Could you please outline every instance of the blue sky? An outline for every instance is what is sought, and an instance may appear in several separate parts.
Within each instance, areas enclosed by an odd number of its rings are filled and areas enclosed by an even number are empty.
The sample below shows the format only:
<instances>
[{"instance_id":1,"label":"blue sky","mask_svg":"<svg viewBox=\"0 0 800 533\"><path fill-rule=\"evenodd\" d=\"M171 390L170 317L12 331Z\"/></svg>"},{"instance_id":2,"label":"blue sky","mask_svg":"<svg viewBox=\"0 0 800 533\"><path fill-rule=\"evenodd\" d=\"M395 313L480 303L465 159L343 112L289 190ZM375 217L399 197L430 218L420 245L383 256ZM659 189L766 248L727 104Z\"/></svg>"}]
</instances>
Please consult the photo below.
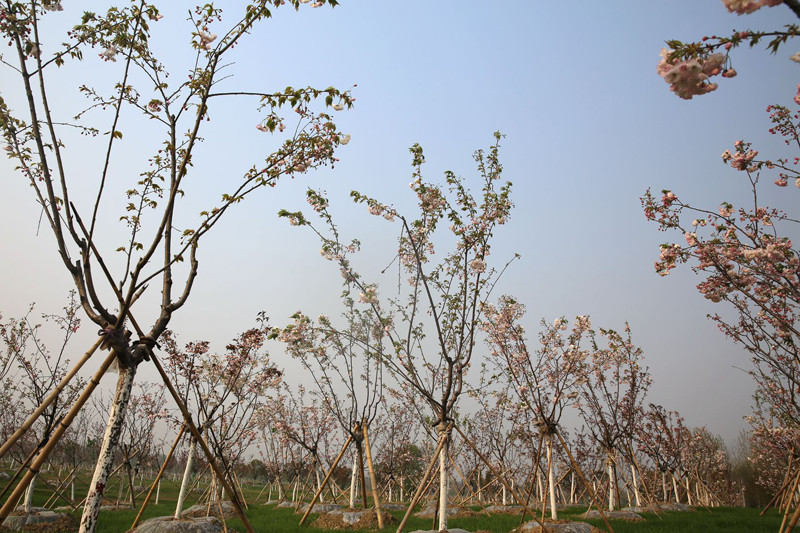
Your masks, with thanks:
<instances>
[{"instance_id":1,"label":"blue sky","mask_svg":"<svg viewBox=\"0 0 800 533\"><path fill-rule=\"evenodd\" d=\"M717 92L687 102L673 96L655 70L665 39L697 40L704 35L729 33L733 29L774 29L794 21L784 5L741 17L729 14L718 0L583 2L373 1L345 1L335 9L280 10L236 50L225 90L278 90L288 85L353 88L356 107L336 114L337 123L353 140L339 151L337 167L286 181L243 204L202 244L200 276L189 304L171 323L181 339L209 338L219 346L250 325L261 309L281 325L299 308L310 315L335 313L340 280L335 269L320 257L314 237L277 219L278 209L303 209L305 187L324 188L346 232L366 242L360 260L365 273L379 281L378 270L389 261L396 228L371 217L347 199L351 188L411 208L409 145L419 142L426 152L425 177L437 180L447 168L466 178L475 176L471 153L492 143L492 131L504 132L501 155L516 206L509 224L498 235L493 257L499 262L519 252L522 257L503 278L500 289L526 303L532 339L539 320L588 313L596 326L621 329L627 319L655 380L649 400L680 411L691 425L702 425L732 441L749 409L752 383L741 369L749 366L747 354L719 334L705 315L719 309L695 292L696 277L686 268L662 279L652 271L660 243L668 239L643 217L638 198L648 189L670 188L682 197L710 207L746 198L743 176L722 164L719 155L739 138L752 139L763 154L782 154L780 142L768 135L768 103L791 104L800 67L787 58L800 48L790 43L774 57L761 49L733 51L732 61L740 76L721 81ZM21 314L33 300L43 312L60 308L70 284L46 227L36 234L40 212L23 180L5 159L0 164L4 185L0 206L4 251L0 309L6 317ZM256 102L239 97L213 107L203 151L195 161L197 188L188 193L190 217L259 158L274 140L257 131ZM190 29L182 8L171 5L154 28L154 47L163 51L174 79L186 75ZM71 88L80 82L108 86L121 65L101 62L89 54L78 75L62 69L54 98L68 118L85 103ZM158 143L158 128L123 123L125 142L116 163L122 191ZM99 163L83 150L69 160L77 187L90 191ZM106 245L114 249L125 231L116 221L126 200L119 193L104 212ZM796 206L796 190L766 187L764 198L779 206ZM71 25L85 5L67 0L54 20ZM0 91L6 99L20 96L6 72L0 78ZM226 11L236 12L240 2L223 2ZM295 368L274 347L277 362Z\"/></svg>"}]
</instances>

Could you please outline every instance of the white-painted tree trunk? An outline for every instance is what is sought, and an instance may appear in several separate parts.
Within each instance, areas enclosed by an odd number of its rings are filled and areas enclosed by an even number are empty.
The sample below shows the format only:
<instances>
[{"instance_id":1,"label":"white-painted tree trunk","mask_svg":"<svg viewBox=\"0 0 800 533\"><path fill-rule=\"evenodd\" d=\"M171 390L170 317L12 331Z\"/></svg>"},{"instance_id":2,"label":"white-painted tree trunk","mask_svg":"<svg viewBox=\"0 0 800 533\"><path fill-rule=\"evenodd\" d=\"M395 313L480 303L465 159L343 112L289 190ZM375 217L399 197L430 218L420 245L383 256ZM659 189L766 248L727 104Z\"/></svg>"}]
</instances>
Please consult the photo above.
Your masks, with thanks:
<instances>
[{"instance_id":1,"label":"white-painted tree trunk","mask_svg":"<svg viewBox=\"0 0 800 533\"><path fill-rule=\"evenodd\" d=\"M554 479L554 471L552 457L552 452L553 444L552 439L549 435L547 439L546 455L548 467L548 482L550 499L551 513L551 519L556 520L558 519L557 512L556 491Z\"/></svg>"},{"instance_id":2,"label":"white-painted tree trunk","mask_svg":"<svg viewBox=\"0 0 800 533\"><path fill-rule=\"evenodd\" d=\"M449 435L445 438L445 442L440 452L439 459L439 472L440 476L439 499L439 531L447 531L448 492L448 461L449 439Z\"/></svg>"},{"instance_id":3,"label":"white-painted tree trunk","mask_svg":"<svg viewBox=\"0 0 800 533\"><path fill-rule=\"evenodd\" d=\"M571 504L575 504L575 487L576 489L575 482L575 475L574 471L572 471L570 477L570 494L569 503Z\"/></svg>"},{"instance_id":4,"label":"white-painted tree trunk","mask_svg":"<svg viewBox=\"0 0 800 533\"><path fill-rule=\"evenodd\" d=\"M404 501L405 497L404 488L404 478L405 477L401 476L400 481L400 502Z\"/></svg>"},{"instance_id":5,"label":"white-painted tree trunk","mask_svg":"<svg viewBox=\"0 0 800 533\"><path fill-rule=\"evenodd\" d=\"M537 499L538 501L542 501L544 497L544 490L541 473L537 468L536 478L537 482Z\"/></svg>"},{"instance_id":6,"label":"white-painted tree trunk","mask_svg":"<svg viewBox=\"0 0 800 533\"><path fill-rule=\"evenodd\" d=\"M507 492L506 487L503 483L502 488L502 505L505 506L507 505Z\"/></svg>"},{"instance_id":7,"label":"white-painted tree trunk","mask_svg":"<svg viewBox=\"0 0 800 533\"><path fill-rule=\"evenodd\" d=\"M193 438L190 443L187 460L175 510L173 517L176 519L180 519L186 495L188 488L197 444Z\"/></svg>"},{"instance_id":8,"label":"white-painted tree trunk","mask_svg":"<svg viewBox=\"0 0 800 533\"><path fill-rule=\"evenodd\" d=\"M135 367L128 368L120 367L115 396L110 412L103 440L81 519L79 533L94 533L96 529L98 516L109 475L112 469L114 456L121 432L134 381L136 371Z\"/></svg>"},{"instance_id":9,"label":"white-painted tree trunk","mask_svg":"<svg viewBox=\"0 0 800 533\"><path fill-rule=\"evenodd\" d=\"M662 473L662 484L663 500L665 503L668 499L668 493L666 481L666 474L663 470Z\"/></svg>"},{"instance_id":10,"label":"white-painted tree trunk","mask_svg":"<svg viewBox=\"0 0 800 533\"><path fill-rule=\"evenodd\" d=\"M38 477L38 473L33 475L24 496L23 504L22 506L25 513L30 513L32 505L34 489L35 489L35 483Z\"/></svg>"},{"instance_id":11,"label":"white-painted tree trunk","mask_svg":"<svg viewBox=\"0 0 800 533\"><path fill-rule=\"evenodd\" d=\"M159 503L160 495L160 491L161 483L162 479L160 477L157 486L155 500L155 505L158 505Z\"/></svg>"},{"instance_id":12,"label":"white-painted tree trunk","mask_svg":"<svg viewBox=\"0 0 800 533\"><path fill-rule=\"evenodd\" d=\"M676 478L673 473L672 475L672 482L675 501L676 503L680 503L679 494Z\"/></svg>"},{"instance_id":13,"label":"white-painted tree trunk","mask_svg":"<svg viewBox=\"0 0 800 533\"><path fill-rule=\"evenodd\" d=\"M636 506L639 507L641 506L641 498L639 490L638 485L637 477L635 468L632 463L630 466L632 477L632 481Z\"/></svg>"},{"instance_id":14,"label":"white-painted tree trunk","mask_svg":"<svg viewBox=\"0 0 800 533\"><path fill-rule=\"evenodd\" d=\"M614 471L614 464L613 459L609 456L607 460L608 462L609 488L609 502L608 511L614 511L616 504L616 489Z\"/></svg>"},{"instance_id":15,"label":"white-painted tree trunk","mask_svg":"<svg viewBox=\"0 0 800 533\"><path fill-rule=\"evenodd\" d=\"M322 486L319 468L315 467L314 471L315 469L316 483L317 491L320 491L319 499L320 503L324 503L324 495L321 491Z\"/></svg>"},{"instance_id":16,"label":"white-painted tree trunk","mask_svg":"<svg viewBox=\"0 0 800 533\"><path fill-rule=\"evenodd\" d=\"M295 477L295 482L293 487L292 500L293 503L297 503L298 480L297 477L296 479Z\"/></svg>"},{"instance_id":17,"label":"white-painted tree trunk","mask_svg":"<svg viewBox=\"0 0 800 533\"><path fill-rule=\"evenodd\" d=\"M686 478L684 483L685 485L687 495L688 505L693 505L692 494L690 486L689 480L690 479Z\"/></svg>"},{"instance_id":18,"label":"white-painted tree trunk","mask_svg":"<svg viewBox=\"0 0 800 533\"><path fill-rule=\"evenodd\" d=\"M353 509L355 508L355 503L357 492L357 485L358 481L357 472L357 455L355 452L353 455L353 461L351 473L350 493L349 498L349 507Z\"/></svg>"}]
</instances>

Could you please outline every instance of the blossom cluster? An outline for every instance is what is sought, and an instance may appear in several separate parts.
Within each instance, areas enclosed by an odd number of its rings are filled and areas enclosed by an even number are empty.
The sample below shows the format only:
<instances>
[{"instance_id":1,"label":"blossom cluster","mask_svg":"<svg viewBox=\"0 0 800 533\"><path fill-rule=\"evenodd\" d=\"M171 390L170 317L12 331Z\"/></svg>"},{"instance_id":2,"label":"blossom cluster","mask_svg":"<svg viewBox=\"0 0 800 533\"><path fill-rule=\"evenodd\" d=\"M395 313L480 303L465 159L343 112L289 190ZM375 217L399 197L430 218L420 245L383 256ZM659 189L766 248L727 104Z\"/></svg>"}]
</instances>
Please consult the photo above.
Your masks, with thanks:
<instances>
[{"instance_id":1,"label":"blossom cluster","mask_svg":"<svg viewBox=\"0 0 800 533\"><path fill-rule=\"evenodd\" d=\"M683 99L692 99L693 96L706 94L717 89L718 84L708 81L710 77L721 74L725 77L732 77L736 75L735 70L723 68L726 58L724 54L718 53L711 54L704 58L699 57L682 60L672 56L673 50L661 49L661 59L658 64L657 69L658 74L670 85L670 90Z\"/></svg>"},{"instance_id":2,"label":"blossom cluster","mask_svg":"<svg viewBox=\"0 0 800 533\"><path fill-rule=\"evenodd\" d=\"M784 0L721 0L730 13L735 13L738 15L749 14L763 7L773 7L782 4Z\"/></svg>"}]
</instances>

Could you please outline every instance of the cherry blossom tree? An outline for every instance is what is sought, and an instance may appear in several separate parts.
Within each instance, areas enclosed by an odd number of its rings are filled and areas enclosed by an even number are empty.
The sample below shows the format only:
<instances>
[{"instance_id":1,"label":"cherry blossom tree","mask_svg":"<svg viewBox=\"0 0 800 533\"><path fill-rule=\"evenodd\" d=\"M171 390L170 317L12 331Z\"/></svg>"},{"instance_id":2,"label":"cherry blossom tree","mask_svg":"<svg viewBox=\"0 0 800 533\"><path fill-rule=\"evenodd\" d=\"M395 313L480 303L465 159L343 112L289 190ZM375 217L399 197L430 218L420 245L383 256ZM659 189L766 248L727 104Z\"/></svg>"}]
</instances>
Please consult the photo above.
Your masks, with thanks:
<instances>
[{"instance_id":1,"label":"cherry blossom tree","mask_svg":"<svg viewBox=\"0 0 800 533\"><path fill-rule=\"evenodd\" d=\"M661 474L661 490L664 502L668 499L667 475L668 473L673 484L675 502L679 502L679 498L676 479L681 467L681 452L688 434L688 430L684 424L683 418L676 411L668 411L661 406L651 403L643 413L643 422L637 426L634 437L640 450L653 462L656 468Z\"/></svg>"},{"instance_id":2,"label":"cherry blossom tree","mask_svg":"<svg viewBox=\"0 0 800 533\"><path fill-rule=\"evenodd\" d=\"M642 199L647 217L656 222L663 231L683 233L684 243L663 243L656 271L665 276L678 265L687 262L702 279L697 288L711 302L726 304L734 313L716 313L710 317L724 334L751 353L752 367L748 370L756 383L755 402L772 422L790 430L800 423L800 406L797 395L800 385L800 355L797 323L800 311L800 263L797 250L792 241L798 222L791 214L762 205L759 194L766 173L778 174L773 183L780 188L800 178L789 155L771 160L758 157L758 152L744 141L736 141L733 151L723 152L722 160L746 177L752 204L737 207L725 201L715 210L695 206L682 200L673 192L664 190L659 199L649 192ZM782 106L770 106L771 132L784 138L788 147L800 148L797 114ZM750 420L764 419L761 415Z\"/></svg>"},{"instance_id":3,"label":"cherry blossom tree","mask_svg":"<svg viewBox=\"0 0 800 533\"><path fill-rule=\"evenodd\" d=\"M277 389L282 374L271 362L268 354L262 349L271 331L265 316L261 313L258 320L258 326L241 333L228 344L223 354L211 352L207 341L193 341L180 348L173 333L165 332L164 349L168 356L165 362L182 399L196 418L200 432L206 437L213 452L223 465L222 474L232 482L233 469L258 436L256 415L268 401L270 391ZM180 518L197 447L196 441L193 437L189 442L187 462L174 517Z\"/></svg>"},{"instance_id":4,"label":"cherry blossom tree","mask_svg":"<svg viewBox=\"0 0 800 533\"><path fill-rule=\"evenodd\" d=\"M705 297L715 303L724 302L733 315L722 313L711 316L722 332L751 353L753 365L749 370L756 382L756 414L750 418L755 432L764 437L794 433L798 425L798 363L796 318L798 310L798 257L792 239L796 232L797 216L764 205L765 183L771 180L777 187L785 187L791 183L800 186L800 175L796 169L797 159L792 152L766 159L746 140L739 140L721 155L723 162L742 173L750 198L741 205L723 202L717 207L695 205L667 189L658 196L649 192L641 199L647 218L656 222L663 231L681 233L684 243L669 242L662 244L655 271L664 276L679 264L689 263L702 280L697 287ZM766 40L768 50L773 53L798 34L798 25L791 24L778 31L739 31L728 37L711 36L694 43L668 41L669 50L663 51L658 70L676 93L685 98L716 89L707 78L718 73L728 78L737 74L731 63L731 50L746 43L753 47ZM797 111L782 105L770 105L771 134L781 137L790 150L800 148ZM794 0L723 0L729 11L740 15L783 4L800 18L800 3ZM799 506L790 522L790 529L800 518ZM800 104L800 93L793 97L795 104ZM800 62L800 54L794 54L790 59ZM777 443L772 449L780 449L782 445Z\"/></svg>"},{"instance_id":5,"label":"cherry blossom tree","mask_svg":"<svg viewBox=\"0 0 800 533\"><path fill-rule=\"evenodd\" d=\"M267 408L268 416L261 418L262 422L270 424L272 430L280 434L282 446L297 445L303 453L294 459L295 470L292 481L294 481L293 502L297 500L300 477L303 472L309 472L315 476L317 488L321 486L320 471L325 469L328 463L326 459L336 442L335 428L339 425L330 408L322 405L327 399L321 399L318 395L308 394L304 385L298 385L296 394L285 381L281 392L272 400Z\"/></svg>"},{"instance_id":6,"label":"cherry blossom tree","mask_svg":"<svg viewBox=\"0 0 800 533\"><path fill-rule=\"evenodd\" d=\"M424 465L421 464L421 451L418 445L419 431L420 427L418 419L407 403L403 402L395 393L389 391L390 400L384 398L380 405L381 409L379 416L381 423L374 432L376 442L382 442L376 447L375 460L375 467L381 478L385 480L388 486L388 500L392 501L395 486L399 501L404 501L407 488L407 481L421 475Z\"/></svg>"},{"instance_id":7,"label":"cherry blossom tree","mask_svg":"<svg viewBox=\"0 0 800 533\"><path fill-rule=\"evenodd\" d=\"M3 63L9 85L15 79L18 93L4 93L0 102L0 124L7 156L16 162L18 175L28 181L56 242L59 258L73 280L85 316L98 325L120 368L116 397L82 521L81 532L93 531L138 364L152 357L152 350L176 311L186 304L199 271L199 242L229 210L256 191L276 184L282 176L297 175L335 162L334 149L350 140L338 131L329 114L311 109L318 98L337 111L353 104L348 92L336 89L230 90L221 86L230 51L281 5L298 9L306 3L295 0L255 0L243 6L230 26L222 23L222 10L209 3L190 12L183 39L192 56L186 74L171 77L157 50L151 48L150 32L152 24L167 24L156 6L144 0L122 7L112 7L103 13L86 12L63 39L43 40L41 35L55 36L65 24L61 0L6 2L0 9L0 32L14 51ZM211 204L194 217L188 199L195 198L199 181L189 178L204 172L193 164L201 150L202 134L218 101L232 96L252 100L259 115L254 120L254 131L278 134L287 129L285 141L243 172L240 179L216 180L219 201L197 200ZM88 99L88 109L77 114L55 107L70 90L53 79L54 69L72 69L79 77L82 63L95 70L87 77L116 79L110 92L84 84L75 93ZM131 173L129 158L122 156L123 135L142 128L144 138L132 149L139 150L143 169ZM145 310L142 296L157 285L161 295L155 309ZM87 155L98 154L92 181L93 193L87 193ZM287 128L293 120L282 113L287 106L296 111L297 127ZM151 152L150 139L160 135L164 142ZM336 5L337 0L325 0L313 6ZM6 504L0 514L5 517L11 509ZM189 420L190 433L199 436ZM140 320L132 313L136 303ZM82 156L71 158L73 149ZM120 180L127 182L119 192Z\"/></svg>"},{"instance_id":8,"label":"cherry blossom tree","mask_svg":"<svg viewBox=\"0 0 800 533\"><path fill-rule=\"evenodd\" d=\"M578 395L576 387L586 381L584 373L587 350L581 348L581 343L591 326L587 317L578 317L568 335L561 334L569 327L565 318L556 319L552 326L542 321L542 331L539 336L540 348L533 353L528 350L525 331L520 322L525 312L524 306L511 297L503 296L496 305L487 305L485 311L486 320L484 326L493 359L508 379L521 407L529 410L539 434L539 450L544 441L547 458L547 474L552 518L557 520L556 493L552 459L553 441L558 432L562 416L566 408L574 404ZM533 463L538 464L541 457L536 457Z\"/></svg>"},{"instance_id":9,"label":"cherry blossom tree","mask_svg":"<svg viewBox=\"0 0 800 533\"><path fill-rule=\"evenodd\" d=\"M70 361L66 354L70 341L80 327L79 308L72 290L61 314L45 314L40 316L46 323L37 323L34 314L35 305L31 305L26 314L22 318L0 322L0 336L7 359L5 372L16 366L16 371L9 376L3 395L10 395L7 399L9 409L3 412L13 421L19 422L14 413L20 411L28 414L40 406L62 380L70 368ZM30 447L25 447L20 462L26 464L30 461L31 455L47 443L57 426L79 394L82 383L80 379L61 391L42 413L32 428ZM22 503L25 512L30 512L37 476L33 476ZM50 330L56 328L60 330L56 350L49 349L45 342Z\"/></svg>"},{"instance_id":10,"label":"cherry blossom tree","mask_svg":"<svg viewBox=\"0 0 800 533\"><path fill-rule=\"evenodd\" d=\"M724 78L734 78L738 73L732 65L731 50L748 43L750 47L755 47L764 40L768 40L766 48L772 53L776 53L781 45L800 34L800 30L796 24L789 24L783 30L769 31L735 31L729 36L705 36L698 42L684 43L678 40L667 40L667 48L661 50L661 58L657 67L657 73L670 85L669 89L682 99L691 99L695 96L706 94L717 90L718 84L709 80L718 75ZM795 16L800 17L800 3L796 0L722 0L728 11L739 15L751 13L763 7L787 6ZM800 62L800 53L791 56L791 60Z\"/></svg>"},{"instance_id":11,"label":"cherry blossom tree","mask_svg":"<svg viewBox=\"0 0 800 533\"><path fill-rule=\"evenodd\" d=\"M632 344L630 327L626 323L623 335L613 330L599 329L604 346L599 345L594 330L588 330L593 348L587 361L584 377L579 387L580 393L577 405L589 433L605 454L609 483L609 510L614 510L618 500L617 470L618 452L628 452L643 409L642 405L651 381L648 371L642 364L643 353L641 349Z\"/></svg>"},{"instance_id":12,"label":"cherry blossom tree","mask_svg":"<svg viewBox=\"0 0 800 533\"><path fill-rule=\"evenodd\" d=\"M343 431L355 446L351 479L349 504L351 508L355 507L356 487L359 482L362 488L362 502L366 508L364 469L364 435L377 415L383 393L383 366L380 354L384 352L383 340L384 336L383 325L370 313L358 309L353 295L346 292L343 299L345 310L343 317L346 325L338 328L326 315L321 315L316 321L299 312L293 315L293 323L276 333L279 339L286 344L288 353L300 362L314 382L320 397L326 400L322 405L329 408Z\"/></svg>"},{"instance_id":13,"label":"cherry blossom tree","mask_svg":"<svg viewBox=\"0 0 800 533\"><path fill-rule=\"evenodd\" d=\"M451 172L445 172L445 186L423 182L422 169L425 160L421 146L415 145L411 148L413 173L411 188L417 196L419 211L418 219L406 217L391 205L357 192L350 193L356 202L366 204L371 214L399 223L400 229L397 257L399 270L406 276L405 292L386 303L381 301L377 283L362 278L352 265L349 257L358 250L358 241L343 243L328 211L328 199L319 192L309 190L308 199L313 209L321 216L324 228L317 228L300 212L281 211L291 224L311 226L323 240L322 254L339 266L345 281L358 296L363 312L373 314L373 322L381 325L390 348L379 355L387 369L402 383L415 391L427 404L433 415L441 446L439 461L440 491L439 530L447 530L448 448L455 408L463 390L466 372L471 364L483 307L502 268L498 270L487 266L492 238L496 229L507 221L512 205L510 198L511 183L501 184L502 166L499 160L499 142L502 136L497 132L494 145L486 152L480 150L474 155L481 180L481 195L473 195L462 179ZM437 262L435 258L435 245L454 246ZM449 228L443 230L441 222L450 222Z\"/></svg>"}]
</instances>

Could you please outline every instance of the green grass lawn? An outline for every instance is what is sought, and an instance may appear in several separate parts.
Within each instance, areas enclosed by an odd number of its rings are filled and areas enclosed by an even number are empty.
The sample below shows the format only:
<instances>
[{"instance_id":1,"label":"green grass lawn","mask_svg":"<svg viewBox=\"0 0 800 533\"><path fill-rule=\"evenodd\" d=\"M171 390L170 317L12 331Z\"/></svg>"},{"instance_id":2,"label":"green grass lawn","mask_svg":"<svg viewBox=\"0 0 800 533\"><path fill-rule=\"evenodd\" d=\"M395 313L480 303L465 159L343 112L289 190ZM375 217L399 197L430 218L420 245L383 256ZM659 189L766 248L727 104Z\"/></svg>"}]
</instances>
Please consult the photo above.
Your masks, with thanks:
<instances>
[{"instance_id":1,"label":"green grass lawn","mask_svg":"<svg viewBox=\"0 0 800 533\"><path fill-rule=\"evenodd\" d=\"M669 533L718 532L741 533L777 532L782 518L774 509L761 518L760 509L738 508L714 508L709 511L702 508L692 512L665 512L660 516L645 513L643 522L611 521L615 533ZM300 532L316 533L326 531L308 526L299 527L301 515L288 508L280 508L252 503L246 513L255 531L259 533ZM451 518L449 522L450 527L461 528L471 531L484 530L496 533L505 533L518 526L520 521L519 516L499 514L489 516L479 514L473 517ZM101 511L98 530L102 533L123 533L129 529L137 513L135 509L124 508L114 511ZM144 512L144 518L173 515L179 484L166 479L162 484L159 505L150 504ZM408 532L420 529L434 529L433 519L411 518L404 530ZM40 482L35 492L34 505L43 505L53 492ZM586 509L559 510L559 518L579 520L578 516ZM255 502L262 487L248 486L243 489L248 502ZM397 521L381 531L394 532L404 513L398 511L391 511ZM227 520L227 525L241 533L246 531L240 519ZM189 494L185 507L189 507L201 497L201 491L197 490ZM112 483L106 493L109 497L116 498L119 486ZM87 493L85 483L75 487L78 499ZM585 520L602 530L606 529L602 520ZM137 504L141 504L144 495L137 497ZM362 530L345 530L352 533L357 533ZM312 523L316 515L312 515L308 523ZM264 493L260 501L267 499Z\"/></svg>"}]
</instances>

